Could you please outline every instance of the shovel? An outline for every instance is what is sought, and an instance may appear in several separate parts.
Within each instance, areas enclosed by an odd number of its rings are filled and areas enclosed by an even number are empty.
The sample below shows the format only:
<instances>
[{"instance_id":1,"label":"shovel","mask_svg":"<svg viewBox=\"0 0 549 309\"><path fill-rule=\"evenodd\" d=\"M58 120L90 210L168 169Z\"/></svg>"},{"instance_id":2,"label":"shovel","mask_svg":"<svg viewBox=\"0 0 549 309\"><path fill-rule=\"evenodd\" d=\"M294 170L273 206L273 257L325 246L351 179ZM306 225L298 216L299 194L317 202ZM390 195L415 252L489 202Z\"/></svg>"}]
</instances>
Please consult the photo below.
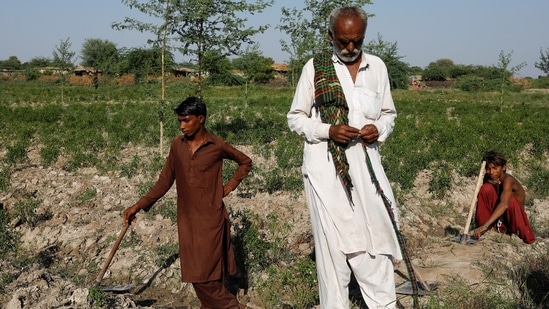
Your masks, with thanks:
<instances>
[{"instance_id":1,"label":"shovel","mask_svg":"<svg viewBox=\"0 0 549 309\"><path fill-rule=\"evenodd\" d=\"M453 241L463 244L472 244L477 243L478 239L473 238L469 235L470 221L471 223L473 213L476 205L478 194L482 185L485 172L486 161L483 161L480 169L475 190L470 207L469 212L463 234L455 237Z\"/></svg>"},{"instance_id":2,"label":"shovel","mask_svg":"<svg viewBox=\"0 0 549 309\"><path fill-rule=\"evenodd\" d=\"M99 288L104 291L117 292L124 292L128 291L134 287L134 284L118 285L113 285L101 286L100 283L105 273L111 262L113 257L117 250L125 234L129 227L129 224L125 224L116 241L113 246L107 259L103 265L102 268L95 281L95 286Z\"/></svg>"}]
</instances>

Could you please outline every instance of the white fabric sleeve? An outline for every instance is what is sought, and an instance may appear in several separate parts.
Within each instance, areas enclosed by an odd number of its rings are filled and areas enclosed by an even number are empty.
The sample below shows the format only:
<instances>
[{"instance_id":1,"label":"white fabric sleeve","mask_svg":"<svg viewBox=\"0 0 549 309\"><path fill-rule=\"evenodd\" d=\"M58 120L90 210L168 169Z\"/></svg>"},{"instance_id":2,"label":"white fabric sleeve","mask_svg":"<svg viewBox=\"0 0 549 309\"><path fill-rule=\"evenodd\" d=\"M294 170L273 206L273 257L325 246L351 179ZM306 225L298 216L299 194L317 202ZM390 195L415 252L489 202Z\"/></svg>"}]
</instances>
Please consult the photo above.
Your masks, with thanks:
<instances>
[{"instance_id":1,"label":"white fabric sleeve","mask_svg":"<svg viewBox=\"0 0 549 309\"><path fill-rule=\"evenodd\" d=\"M314 71L313 60L311 59L306 64L303 69L301 76L298 82L290 110L287 115L287 119L289 128L301 136L307 141L311 143L318 143L329 138L329 132L330 124L322 123L319 118L313 114L317 112L314 109ZM310 117L312 113L314 117Z\"/></svg>"}]
</instances>

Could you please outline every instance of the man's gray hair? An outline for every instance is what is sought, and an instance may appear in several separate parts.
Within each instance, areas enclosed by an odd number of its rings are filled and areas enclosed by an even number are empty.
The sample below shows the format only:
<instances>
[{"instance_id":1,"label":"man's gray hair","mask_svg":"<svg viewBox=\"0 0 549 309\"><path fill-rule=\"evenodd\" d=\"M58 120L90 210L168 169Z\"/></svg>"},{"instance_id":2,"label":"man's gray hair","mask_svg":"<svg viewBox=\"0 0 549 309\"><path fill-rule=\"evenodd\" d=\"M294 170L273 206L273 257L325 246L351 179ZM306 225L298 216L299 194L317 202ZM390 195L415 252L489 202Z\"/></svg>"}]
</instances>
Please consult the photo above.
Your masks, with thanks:
<instances>
[{"instance_id":1,"label":"man's gray hair","mask_svg":"<svg viewBox=\"0 0 549 309\"><path fill-rule=\"evenodd\" d=\"M330 33L334 34L334 25L337 20L341 17L352 16L357 16L362 19L366 29L367 25L368 15L361 7L355 6L351 6L349 7L342 7L334 9L330 14L329 21L329 29Z\"/></svg>"}]
</instances>

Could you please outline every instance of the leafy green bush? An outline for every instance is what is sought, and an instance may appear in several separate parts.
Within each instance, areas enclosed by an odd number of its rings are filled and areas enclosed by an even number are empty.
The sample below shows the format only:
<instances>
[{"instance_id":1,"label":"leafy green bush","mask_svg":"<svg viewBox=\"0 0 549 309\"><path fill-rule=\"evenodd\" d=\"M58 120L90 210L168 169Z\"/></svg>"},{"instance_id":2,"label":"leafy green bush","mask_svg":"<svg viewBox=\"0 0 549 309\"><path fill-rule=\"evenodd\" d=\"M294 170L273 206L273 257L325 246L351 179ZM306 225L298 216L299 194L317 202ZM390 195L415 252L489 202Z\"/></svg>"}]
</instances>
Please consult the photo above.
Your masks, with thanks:
<instances>
[{"instance_id":1,"label":"leafy green bush","mask_svg":"<svg viewBox=\"0 0 549 309\"><path fill-rule=\"evenodd\" d=\"M457 79L455 84L455 88L462 90L462 91L473 92L481 91L483 88L483 83L484 79L475 75L464 75L466 76L462 76Z\"/></svg>"}]
</instances>

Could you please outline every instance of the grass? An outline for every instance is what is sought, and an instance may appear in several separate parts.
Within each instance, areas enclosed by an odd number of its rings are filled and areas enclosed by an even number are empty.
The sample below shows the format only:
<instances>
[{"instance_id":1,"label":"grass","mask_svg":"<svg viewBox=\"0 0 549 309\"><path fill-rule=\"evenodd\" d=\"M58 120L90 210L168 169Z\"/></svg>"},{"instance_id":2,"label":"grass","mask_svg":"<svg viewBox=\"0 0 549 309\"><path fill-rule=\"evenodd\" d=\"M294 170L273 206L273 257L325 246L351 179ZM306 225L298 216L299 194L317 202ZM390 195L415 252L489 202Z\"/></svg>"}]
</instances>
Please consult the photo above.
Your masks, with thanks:
<instances>
[{"instance_id":1,"label":"grass","mask_svg":"<svg viewBox=\"0 0 549 309\"><path fill-rule=\"evenodd\" d=\"M12 173L29 164L28 152L31 147L38 148L42 167L60 164L65 171L76 171L83 167L96 167L101 173L115 172L128 178L144 175L139 186L139 194L143 194L149 189L165 160L156 154L145 157L131 156L125 159L123 151L129 145L156 149L160 143L158 112L164 113L164 144L178 134L177 122L170 109L193 92L193 84L168 83L166 102L160 103L158 85L150 84L139 86L103 86L96 92L93 87L73 86L65 87L64 104L60 103L60 93L51 83L0 82L0 154L0 192L9 191ZM549 137L549 94L533 93L508 93L503 104L498 93L467 93L451 90L429 91L394 91L393 95L398 113L394 133L381 147L385 169L401 205L405 194L414 191L414 182L421 171L430 170L429 190L434 199L442 199L455 188L451 175L476 177L483 152L489 149L497 149L506 154L517 177L528 187L529 199L549 197L549 170L547 163L549 152ZM302 192L301 170L302 140L287 128L286 117L294 91L288 88L249 87L247 99L241 87L205 87L204 95L208 108L207 128L238 147L248 147L259 159L250 176L239 187L240 197L252 198L257 193ZM309 308L317 302L315 263L310 257L292 253L285 240L292 226L273 213L263 219L253 212L231 213L235 231L234 241L240 263L251 274L250 281L260 292L259 296L265 307L276 307L288 304L295 308ZM535 287L549 282L546 255L526 257L524 262L508 269L508 279L520 287L520 295L509 296L498 289L483 289L472 287L456 278L455 285L428 298L423 308L547 308L546 294ZM0 258L16 257L19 237L10 224L16 214L22 218L22 224L35 224L48 216L37 219L35 209L41 201L26 197L17 204L17 214L0 209ZM161 214L175 222L176 208L174 203L166 200L152 211L151 215ZM165 245L156 250L158 266L176 253L176 248ZM97 189L89 188L78 199L83 202L97 198ZM107 301L99 291L89 293L94 305L103 304ZM13 278L9 274L0 272L0 293ZM432 216L444 215L449 209L434 206L429 212ZM222 173L225 179L231 175L233 167L229 163ZM546 236L549 231L533 218L533 222ZM45 264L50 260L47 255L38 258Z\"/></svg>"}]
</instances>

